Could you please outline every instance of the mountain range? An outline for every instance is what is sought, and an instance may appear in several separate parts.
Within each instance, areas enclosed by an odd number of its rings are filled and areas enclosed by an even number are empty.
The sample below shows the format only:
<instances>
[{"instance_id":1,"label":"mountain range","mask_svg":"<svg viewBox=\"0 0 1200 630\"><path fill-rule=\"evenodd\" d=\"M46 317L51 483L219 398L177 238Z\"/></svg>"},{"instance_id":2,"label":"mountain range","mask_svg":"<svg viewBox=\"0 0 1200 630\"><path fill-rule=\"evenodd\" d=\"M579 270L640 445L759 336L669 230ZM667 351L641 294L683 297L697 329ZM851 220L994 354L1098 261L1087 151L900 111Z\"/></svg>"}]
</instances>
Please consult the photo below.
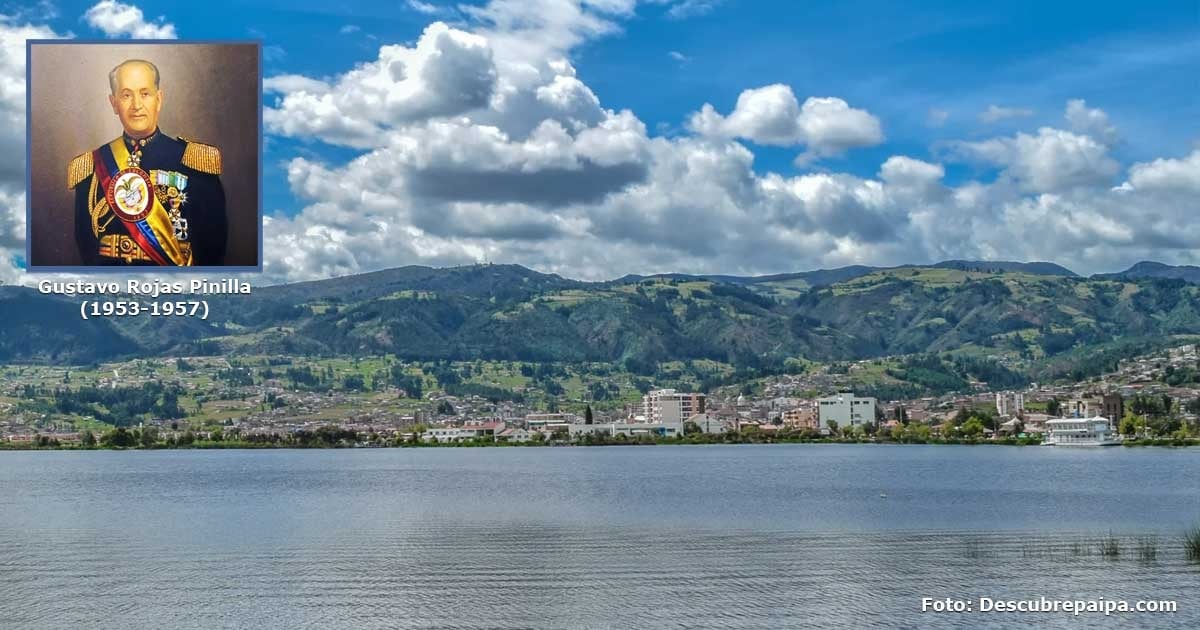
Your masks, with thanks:
<instances>
[{"instance_id":1,"label":"mountain range","mask_svg":"<svg viewBox=\"0 0 1200 630\"><path fill-rule=\"evenodd\" d=\"M1125 271L1112 274L1099 274L1092 277L1101 278L1155 278L1178 279L1184 280L1190 283L1200 284L1200 267L1188 265L1175 266L1149 261L1142 261L1134 265Z\"/></svg>"},{"instance_id":2,"label":"mountain range","mask_svg":"<svg viewBox=\"0 0 1200 630\"><path fill-rule=\"evenodd\" d=\"M477 265L442 269L412 266L326 280L255 288L253 295L209 297L211 319L145 317L80 320L77 299L49 296L21 287L0 287L0 361L87 363L139 356L214 354L393 355L414 360L604 361L643 371L663 360L712 359L743 367L772 367L794 358L835 361L924 352L949 352L1047 368L1073 357L1076 362L1109 353L1117 346L1145 347L1175 335L1200 334L1200 269L1140 263L1121 273L1083 277L1052 263L948 261L929 266L857 267L755 277L673 274L625 277L605 282L576 281L514 265Z\"/></svg>"}]
</instances>

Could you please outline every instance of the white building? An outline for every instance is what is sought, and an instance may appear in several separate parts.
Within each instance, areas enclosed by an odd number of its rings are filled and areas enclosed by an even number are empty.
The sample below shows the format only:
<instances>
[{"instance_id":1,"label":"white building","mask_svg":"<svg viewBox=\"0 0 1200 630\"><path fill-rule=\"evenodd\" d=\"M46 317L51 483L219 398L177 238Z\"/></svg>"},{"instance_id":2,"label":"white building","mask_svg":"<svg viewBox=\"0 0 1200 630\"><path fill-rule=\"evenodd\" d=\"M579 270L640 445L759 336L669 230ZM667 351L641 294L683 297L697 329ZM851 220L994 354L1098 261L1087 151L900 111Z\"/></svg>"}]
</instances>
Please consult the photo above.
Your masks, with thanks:
<instances>
[{"instance_id":1,"label":"white building","mask_svg":"<svg viewBox=\"0 0 1200 630\"><path fill-rule=\"evenodd\" d=\"M847 391L836 395L818 399L818 411L819 423L822 428L827 427L830 420L835 421L839 428L845 427L874 424L876 417L876 399L867 397L857 397Z\"/></svg>"},{"instance_id":2,"label":"white building","mask_svg":"<svg viewBox=\"0 0 1200 630\"><path fill-rule=\"evenodd\" d=\"M474 437L474 432L463 431L460 427L434 427L422 433L420 437L424 441L435 441L444 443L467 439Z\"/></svg>"},{"instance_id":3,"label":"white building","mask_svg":"<svg viewBox=\"0 0 1200 630\"><path fill-rule=\"evenodd\" d=\"M1089 418L1071 418L1053 419L1046 422L1049 432L1049 437L1044 441L1045 445L1068 446L1104 446L1120 444L1120 440L1113 435L1111 423L1107 418L1097 416Z\"/></svg>"},{"instance_id":4,"label":"white building","mask_svg":"<svg viewBox=\"0 0 1200 630\"><path fill-rule=\"evenodd\" d=\"M425 441L433 440L444 443L470 439L487 438L495 439L496 434L505 431L505 422L494 421L492 422L475 422L456 427L432 427L421 435L421 439Z\"/></svg>"},{"instance_id":5,"label":"white building","mask_svg":"<svg viewBox=\"0 0 1200 630\"><path fill-rule=\"evenodd\" d=\"M997 392L995 395L995 404L997 411L998 417L1009 417L1018 416L1022 414L1025 408L1024 392L1007 392Z\"/></svg>"},{"instance_id":6,"label":"white building","mask_svg":"<svg viewBox=\"0 0 1200 630\"><path fill-rule=\"evenodd\" d=\"M630 437L645 435L657 437L675 437L684 435L684 422L664 423L631 422L629 423L608 423L587 425L575 424L569 427L571 439L575 439L583 435L591 434L596 435L615 436L621 434Z\"/></svg>"},{"instance_id":7,"label":"white building","mask_svg":"<svg viewBox=\"0 0 1200 630\"><path fill-rule=\"evenodd\" d=\"M647 423L681 423L694 415L704 413L706 405L706 395L702 393L680 393L672 389L663 389L649 391L643 396L642 413Z\"/></svg>"},{"instance_id":8,"label":"white building","mask_svg":"<svg viewBox=\"0 0 1200 630\"><path fill-rule=\"evenodd\" d=\"M567 429L570 425L578 423L582 421L579 417L574 414L568 413L538 413L525 415L525 428L530 431L540 431L548 433Z\"/></svg>"}]
</instances>

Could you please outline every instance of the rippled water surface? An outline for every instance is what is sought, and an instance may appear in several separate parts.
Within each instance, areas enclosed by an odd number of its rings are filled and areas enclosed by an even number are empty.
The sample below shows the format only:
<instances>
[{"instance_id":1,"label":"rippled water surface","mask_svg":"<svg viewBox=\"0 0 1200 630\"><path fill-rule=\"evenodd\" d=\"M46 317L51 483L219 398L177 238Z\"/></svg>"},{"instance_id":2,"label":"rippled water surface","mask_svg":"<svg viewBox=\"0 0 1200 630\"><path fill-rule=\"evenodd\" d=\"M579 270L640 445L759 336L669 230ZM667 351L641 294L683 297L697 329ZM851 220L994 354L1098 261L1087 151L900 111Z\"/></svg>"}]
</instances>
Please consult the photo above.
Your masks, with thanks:
<instances>
[{"instance_id":1,"label":"rippled water surface","mask_svg":"<svg viewBox=\"0 0 1200 630\"><path fill-rule=\"evenodd\" d=\"M81 629L670 628L1200 628L1200 564L1186 560L1179 534L1200 522L1200 449L1080 449L920 446L781 445L749 446L362 450L342 451L0 452L0 629ZM1179 603L1175 614L922 614L919 602L924 598L1170 599ZM1115 557L1101 553L1101 542L1110 536L1119 546Z\"/></svg>"}]
</instances>

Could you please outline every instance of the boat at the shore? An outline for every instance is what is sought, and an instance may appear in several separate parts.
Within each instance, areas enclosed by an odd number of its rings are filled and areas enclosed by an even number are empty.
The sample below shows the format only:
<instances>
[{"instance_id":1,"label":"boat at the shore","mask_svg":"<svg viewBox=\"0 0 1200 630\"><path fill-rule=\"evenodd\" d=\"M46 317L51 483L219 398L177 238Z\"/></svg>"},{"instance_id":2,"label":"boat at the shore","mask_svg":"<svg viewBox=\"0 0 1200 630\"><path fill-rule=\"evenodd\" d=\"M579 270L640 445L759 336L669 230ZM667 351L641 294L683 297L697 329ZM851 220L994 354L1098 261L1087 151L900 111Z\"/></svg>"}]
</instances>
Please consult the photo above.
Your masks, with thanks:
<instances>
[{"instance_id":1,"label":"boat at the shore","mask_svg":"<svg viewBox=\"0 0 1200 630\"><path fill-rule=\"evenodd\" d=\"M1047 420L1048 438L1042 443L1047 446L1082 447L1113 446L1122 444L1120 436L1114 433L1112 423L1106 418L1097 416L1090 418L1062 418Z\"/></svg>"}]
</instances>

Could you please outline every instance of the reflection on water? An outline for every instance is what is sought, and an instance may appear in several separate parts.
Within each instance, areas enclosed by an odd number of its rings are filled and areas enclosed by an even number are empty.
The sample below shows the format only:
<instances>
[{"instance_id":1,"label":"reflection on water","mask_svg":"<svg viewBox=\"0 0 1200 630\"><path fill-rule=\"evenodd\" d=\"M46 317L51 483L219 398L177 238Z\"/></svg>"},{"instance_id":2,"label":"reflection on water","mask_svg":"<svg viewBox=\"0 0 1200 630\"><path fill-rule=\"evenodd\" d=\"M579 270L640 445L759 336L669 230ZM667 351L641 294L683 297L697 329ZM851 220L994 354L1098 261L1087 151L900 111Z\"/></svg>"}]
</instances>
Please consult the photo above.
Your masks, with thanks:
<instances>
[{"instance_id":1,"label":"reflection on water","mask_svg":"<svg viewBox=\"0 0 1200 630\"><path fill-rule=\"evenodd\" d=\"M1200 565L1187 561L1177 535L1200 517L1200 453L1189 450L1110 449L1079 454L1051 449L841 446L558 448L290 452L2 453L0 466L0 628L171 628L185 630L219 628L855 628L1200 627ZM921 614L920 598L1176 599L1179 613L1073 618L1068 614Z\"/></svg>"}]
</instances>

